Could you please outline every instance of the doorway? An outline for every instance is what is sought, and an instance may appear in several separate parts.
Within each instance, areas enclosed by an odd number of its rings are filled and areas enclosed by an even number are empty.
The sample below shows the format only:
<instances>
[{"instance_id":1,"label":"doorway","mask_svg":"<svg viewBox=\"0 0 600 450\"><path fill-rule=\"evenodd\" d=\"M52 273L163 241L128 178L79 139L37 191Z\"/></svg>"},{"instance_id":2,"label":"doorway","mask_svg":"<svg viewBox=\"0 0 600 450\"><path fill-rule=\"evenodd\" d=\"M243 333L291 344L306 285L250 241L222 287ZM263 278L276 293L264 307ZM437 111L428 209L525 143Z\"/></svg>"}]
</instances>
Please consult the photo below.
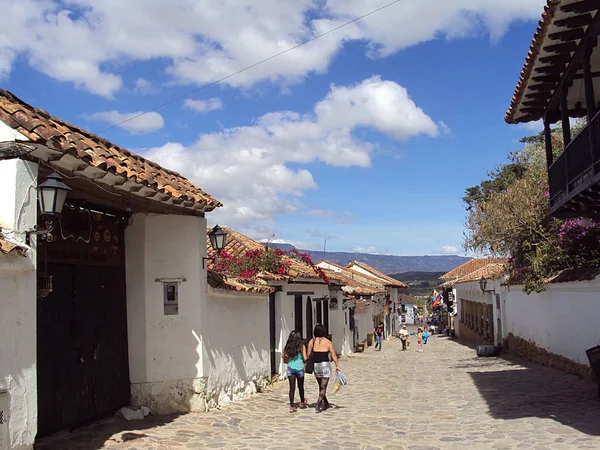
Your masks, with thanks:
<instances>
[{"instance_id":1,"label":"doorway","mask_svg":"<svg viewBox=\"0 0 600 450\"><path fill-rule=\"evenodd\" d=\"M80 208L65 207L53 243L39 242L38 274L52 277L52 291L45 296L37 298L37 367L38 389L38 436L43 436L66 428L70 428L111 413L130 402L125 276L123 252L123 222L120 218Z\"/></svg>"}]
</instances>

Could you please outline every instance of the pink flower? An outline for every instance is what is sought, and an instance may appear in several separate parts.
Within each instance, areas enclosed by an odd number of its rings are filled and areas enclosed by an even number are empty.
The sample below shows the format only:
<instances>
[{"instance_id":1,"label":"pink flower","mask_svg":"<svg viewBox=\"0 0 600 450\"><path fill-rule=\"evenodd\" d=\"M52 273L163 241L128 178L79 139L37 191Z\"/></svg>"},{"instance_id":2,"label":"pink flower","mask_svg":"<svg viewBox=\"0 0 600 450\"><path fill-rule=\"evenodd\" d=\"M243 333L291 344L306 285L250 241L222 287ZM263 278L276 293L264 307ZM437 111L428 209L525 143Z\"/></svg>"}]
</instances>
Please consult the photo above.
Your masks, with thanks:
<instances>
[{"instance_id":1,"label":"pink flower","mask_svg":"<svg viewBox=\"0 0 600 450\"><path fill-rule=\"evenodd\" d=\"M277 273L281 275L285 274L285 269L283 267L279 267L277 270Z\"/></svg>"}]
</instances>

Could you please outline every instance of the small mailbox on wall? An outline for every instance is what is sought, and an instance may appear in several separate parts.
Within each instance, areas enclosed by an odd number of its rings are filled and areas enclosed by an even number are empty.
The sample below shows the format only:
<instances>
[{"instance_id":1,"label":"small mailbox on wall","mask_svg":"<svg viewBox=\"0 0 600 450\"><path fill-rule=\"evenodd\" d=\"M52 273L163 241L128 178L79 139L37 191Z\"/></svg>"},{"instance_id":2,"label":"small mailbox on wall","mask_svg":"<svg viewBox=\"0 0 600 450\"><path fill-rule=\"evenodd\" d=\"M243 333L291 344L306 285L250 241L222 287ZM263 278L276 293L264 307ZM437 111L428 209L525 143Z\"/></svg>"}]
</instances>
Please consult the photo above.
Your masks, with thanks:
<instances>
[{"instance_id":1,"label":"small mailbox on wall","mask_svg":"<svg viewBox=\"0 0 600 450\"><path fill-rule=\"evenodd\" d=\"M179 286L181 282L185 282L187 280L184 278L177 278L173 279L161 278L154 281L162 283L163 293L163 301L164 315L178 315L179 309Z\"/></svg>"},{"instance_id":2,"label":"small mailbox on wall","mask_svg":"<svg viewBox=\"0 0 600 450\"><path fill-rule=\"evenodd\" d=\"M164 311L164 315L178 315L178 283L163 283Z\"/></svg>"}]
</instances>

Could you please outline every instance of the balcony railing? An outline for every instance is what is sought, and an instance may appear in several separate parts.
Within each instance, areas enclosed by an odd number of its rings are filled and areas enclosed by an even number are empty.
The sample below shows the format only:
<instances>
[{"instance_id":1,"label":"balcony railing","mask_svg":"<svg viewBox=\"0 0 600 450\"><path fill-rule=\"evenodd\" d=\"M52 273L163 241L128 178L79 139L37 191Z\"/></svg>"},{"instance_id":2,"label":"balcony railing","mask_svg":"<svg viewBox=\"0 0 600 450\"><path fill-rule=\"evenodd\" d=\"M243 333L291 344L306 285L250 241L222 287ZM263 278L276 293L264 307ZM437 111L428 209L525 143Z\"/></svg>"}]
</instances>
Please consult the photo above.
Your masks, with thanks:
<instances>
[{"instance_id":1,"label":"balcony railing","mask_svg":"<svg viewBox=\"0 0 600 450\"><path fill-rule=\"evenodd\" d=\"M600 168L600 112L598 112L587 127L582 130L569 144L548 169L551 207L554 210L566 202L575 193L586 187L586 182L596 174Z\"/></svg>"}]
</instances>

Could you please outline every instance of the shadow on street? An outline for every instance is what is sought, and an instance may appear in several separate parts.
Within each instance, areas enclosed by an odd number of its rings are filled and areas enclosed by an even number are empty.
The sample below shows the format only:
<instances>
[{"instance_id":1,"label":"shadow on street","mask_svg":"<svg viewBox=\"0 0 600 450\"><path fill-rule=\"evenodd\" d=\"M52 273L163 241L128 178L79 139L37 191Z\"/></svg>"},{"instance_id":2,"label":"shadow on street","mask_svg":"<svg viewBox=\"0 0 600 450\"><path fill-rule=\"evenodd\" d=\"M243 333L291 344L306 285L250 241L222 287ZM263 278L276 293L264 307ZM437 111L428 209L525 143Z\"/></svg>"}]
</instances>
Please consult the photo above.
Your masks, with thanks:
<instances>
[{"instance_id":1,"label":"shadow on street","mask_svg":"<svg viewBox=\"0 0 600 450\"><path fill-rule=\"evenodd\" d=\"M505 420L532 417L552 419L564 425L569 426L589 435L600 436L600 400L597 396L596 387L593 383L546 367L534 365L512 364L510 360L499 358L507 370L497 370L468 372L472 378L479 392L486 402L492 417ZM485 367L485 361L477 367ZM521 369L512 369L518 365Z\"/></svg>"},{"instance_id":2,"label":"shadow on street","mask_svg":"<svg viewBox=\"0 0 600 450\"><path fill-rule=\"evenodd\" d=\"M129 421L115 416L79 427L72 432L64 431L38 439L34 446L34 450L62 450L66 449L79 450L96 450L104 448L108 445L126 442L134 444L136 440L149 436L143 431L170 423L177 418L178 414L155 416L151 415L142 420L135 420Z\"/></svg>"}]
</instances>

